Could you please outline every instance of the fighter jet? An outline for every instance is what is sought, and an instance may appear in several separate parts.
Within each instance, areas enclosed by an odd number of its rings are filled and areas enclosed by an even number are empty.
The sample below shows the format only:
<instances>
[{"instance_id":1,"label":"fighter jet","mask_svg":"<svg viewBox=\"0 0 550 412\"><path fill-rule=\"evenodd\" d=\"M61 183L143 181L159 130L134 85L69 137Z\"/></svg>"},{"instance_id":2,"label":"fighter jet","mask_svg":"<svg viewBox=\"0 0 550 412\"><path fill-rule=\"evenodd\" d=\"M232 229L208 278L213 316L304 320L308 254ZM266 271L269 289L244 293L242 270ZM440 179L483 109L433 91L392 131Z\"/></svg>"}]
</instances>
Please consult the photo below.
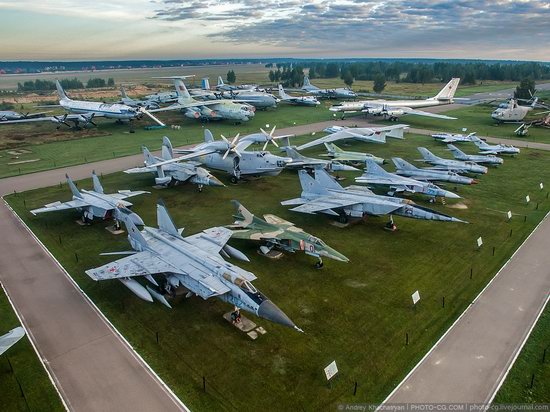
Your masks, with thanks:
<instances>
[{"instance_id":1,"label":"fighter jet","mask_svg":"<svg viewBox=\"0 0 550 412\"><path fill-rule=\"evenodd\" d=\"M292 96L287 94L284 90L283 86L279 83L278 88L279 96L282 101L293 105L300 106L311 106L315 107L316 106L321 104L315 97L311 96Z\"/></svg>"},{"instance_id":2,"label":"fighter jet","mask_svg":"<svg viewBox=\"0 0 550 412\"><path fill-rule=\"evenodd\" d=\"M250 85L246 84L240 85L231 85L225 84L221 76L218 76L218 80L217 82L216 89L222 91L226 91L247 90L255 90L257 87L257 85Z\"/></svg>"},{"instance_id":3,"label":"fighter jet","mask_svg":"<svg viewBox=\"0 0 550 412\"><path fill-rule=\"evenodd\" d=\"M437 156L427 149L423 147L417 147L423 158L422 162L423 161L428 163L433 164L435 169L446 170L454 171L460 173L465 173L486 174L488 170L487 167L479 165L473 162L467 161L462 161L446 159Z\"/></svg>"},{"instance_id":4,"label":"fighter jet","mask_svg":"<svg viewBox=\"0 0 550 412\"><path fill-rule=\"evenodd\" d=\"M239 135L235 136L231 142L222 135L222 141L215 141L211 132L207 129L204 130L205 142L190 149L174 150L174 153L183 154L182 156L156 164L157 167L166 164L194 159L210 169L219 170L223 171L231 175L231 183L237 183L242 177L253 176L275 176L281 173L287 163L291 162L291 158L286 158L274 155L266 151L249 151L245 150L254 142L250 141L239 142Z\"/></svg>"},{"instance_id":5,"label":"fighter jet","mask_svg":"<svg viewBox=\"0 0 550 412\"><path fill-rule=\"evenodd\" d=\"M122 85L120 89L121 94L121 98L120 103L127 105L131 107L143 107L148 110L154 109L158 109L160 107L159 102L151 99L140 100L142 99L134 99L129 97L126 92L125 88Z\"/></svg>"},{"instance_id":6,"label":"fighter jet","mask_svg":"<svg viewBox=\"0 0 550 412\"><path fill-rule=\"evenodd\" d=\"M219 119L233 120L239 122L247 121L254 116L254 107L246 104L233 102L229 100L225 100L199 101L192 98L187 89L182 79L182 76L172 76L170 77L162 77L166 79L172 79L174 82L178 99L175 104L165 107L153 110L150 112L156 112L176 110L182 111L186 117L203 120L221 120Z\"/></svg>"},{"instance_id":7,"label":"fighter jet","mask_svg":"<svg viewBox=\"0 0 550 412\"><path fill-rule=\"evenodd\" d=\"M237 214L233 217L237 219L234 224L226 227L232 230L232 238L251 240L263 243L259 250L262 254L266 255L274 248L289 252L303 251L307 254L317 258L316 268L323 268L322 256L344 262L348 262L349 259L327 245L320 239L306 232L302 229L297 227L292 223L271 214L264 215L262 219L254 215L237 201L231 201L237 210Z\"/></svg>"},{"instance_id":8,"label":"fighter jet","mask_svg":"<svg viewBox=\"0 0 550 412\"><path fill-rule=\"evenodd\" d=\"M172 103L176 102L178 98L177 94L174 90L173 92L159 92L145 96L145 99L160 104L165 104Z\"/></svg>"},{"instance_id":9,"label":"fighter jet","mask_svg":"<svg viewBox=\"0 0 550 412\"><path fill-rule=\"evenodd\" d=\"M0 122L8 121L21 120L44 117L44 115L49 112L44 112L30 113L30 112L23 114L14 111L8 110L7 111L3 110L5 111L0 111Z\"/></svg>"},{"instance_id":10,"label":"fighter jet","mask_svg":"<svg viewBox=\"0 0 550 412\"><path fill-rule=\"evenodd\" d=\"M334 160L328 160L312 158L304 156L293 147L286 145L282 149L291 160L292 161L286 164L286 168L291 169L310 169L320 167L325 168L328 172L349 171L359 171L358 169L352 166L346 165Z\"/></svg>"},{"instance_id":11,"label":"fighter jet","mask_svg":"<svg viewBox=\"0 0 550 412\"><path fill-rule=\"evenodd\" d=\"M344 188L331 176L324 169L314 169L314 179L304 170L298 171L302 190L301 197L281 202L282 205L299 205L289 210L303 213L312 214L321 213L337 217L343 223L347 222L349 218L362 218L368 215L381 216L387 214L419 219L455 222L464 222L461 220L415 204L410 200L393 197L377 195L366 187L353 185ZM395 227L391 216L387 226Z\"/></svg>"},{"instance_id":12,"label":"fighter jet","mask_svg":"<svg viewBox=\"0 0 550 412\"><path fill-rule=\"evenodd\" d=\"M342 98L354 98L358 95L350 89L345 88L325 89L321 89L311 84L308 76L306 75L304 78L302 89L308 93L318 97L325 98L341 99Z\"/></svg>"},{"instance_id":13,"label":"fighter jet","mask_svg":"<svg viewBox=\"0 0 550 412\"><path fill-rule=\"evenodd\" d=\"M335 160L340 161L346 163L350 163L354 164L363 163L368 160L372 160L380 165L385 163L384 159L373 155L369 153L358 152L350 151L345 151L340 148L334 144L330 143L324 143L327 150L327 154L323 154L320 156L327 156Z\"/></svg>"},{"instance_id":14,"label":"fighter jet","mask_svg":"<svg viewBox=\"0 0 550 412\"><path fill-rule=\"evenodd\" d=\"M393 126L389 126L372 128L345 128L337 129L337 125L324 130L331 134L314 140L297 147L298 150L302 150L322 144L327 143L350 139L367 143L377 143L382 144L386 142L386 136L391 137L399 138L400 135L402 139L404 131L408 126L408 125L397 125Z\"/></svg>"},{"instance_id":15,"label":"fighter jet","mask_svg":"<svg viewBox=\"0 0 550 412\"><path fill-rule=\"evenodd\" d=\"M23 327L16 327L0 337L0 356L4 353L19 341L25 335L25 331Z\"/></svg>"},{"instance_id":16,"label":"fighter jet","mask_svg":"<svg viewBox=\"0 0 550 412\"><path fill-rule=\"evenodd\" d=\"M31 210L32 215L48 212L72 209L82 212L82 221L85 223L91 222L95 217L103 219L114 218L117 225L121 218L120 211L124 211L133 222L137 225L143 225L143 222L139 216L128 209L132 207L133 204L123 199L151 192L142 191L119 190L118 193L110 194L105 194L102 186L94 170L92 177L94 189L79 191L73 181L66 175L67 182L73 195L71 201L65 202L58 201L46 205L42 208Z\"/></svg>"},{"instance_id":17,"label":"fighter jet","mask_svg":"<svg viewBox=\"0 0 550 412\"><path fill-rule=\"evenodd\" d=\"M480 164L485 164L498 165L503 164L504 160L494 155L469 155L465 153L460 150L455 146L451 144L446 145L450 151L455 159L462 161L467 161L474 162Z\"/></svg>"},{"instance_id":18,"label":"fighter jet","mask_svg":"<svg viewBox=\"0 0 550 412\"><path fill-rule=\"evenodd\" d=\"M463 184L468 185L478 183L475 179L468 177L462 176L453 171L430 168L418 168L415 166L398 157L392 157L392 160L396 168L396 174L419 180L432 181L447 182L457 184Z\"/></svg>"},{"instance_id":19,"label":"fighter jet","mask_svg":"<svg viewBox=\"0 0 550 412\"><path fill-rule=\"evenodd\" d=\"M199 191L202 191L203 186L225 186L207 170L201 167L199 162L187 162L173 163L161 166L156 166L156 164L164 161L173 159L173 150L172 145L168 137L164 136L163 141L160 158L152 155L148 149L144 146L142 148L145 160L145 167L139 167L126 170L123 172L128 174L147 173L152 173L156 175L155 180L155 185L164 186L174 185L188 181L198 186Z\"/></svg>"},{"instance_id":20,"label":"fighter jet","mask_svg":"<svg viewBox=\"0 0 550 412\"><path fill-rule=\"evenodd\" d=\"M386 171L371 159L367 159L366 164L367 168L361 176L354 179L358 183L364 183L369 185L382 186L389 186L390 191L387 193L391 196L398 192L415 193L422 194L428 196L432 199L438 197L442 197L456 199L461 198L457 194L443 189L431 183L401 176Z\"/></svg>"},{"instance_id":21,"label":"fighter jet","mask_svg":"<svg viewBox=\"0 0 550 412\"><path fill-rule=\"evenodd\" d=\"M162 276L165 280L165 290L169 292L180 286L186 289L188 298L194 294L205 300L214 297L254 314L261 318L301 331L284 313L263 294L250 283L257 278L254 274L224 260L222 256L248 261L247 257L241 252L226 244L232 234L231 230L223 227L213 227L193 235L182 237L183 230L176 227L163 202L159 201L157 205L157 216L158 228L145 226L141 232L136 227L133 220L124 216L123 220L128 232L128 239L133 251L108 253L109 255L120 254L129 255L97 268L87 270L86 274L96 281L118 279L141 299L152 302L154 298L168 307L170 306L163 293L157 289L159 285L152 275ZM144 286L134 278L143 277L151 284Z\"/></svg>"},{"instance_id":22,"label":"fighter jet","mask_svg":"<svg viewBox=\"0 0 550 412\"><path fill-rule=\"evenodd\" d=\"M500 154L507 154L514 155L520 153L520 149L511 145L501 144L491 145L482 140L477 137L472 139L474 144L478 147L480 154L491 154L495 155Z\"/></svg>"},{"instance_id":23,"label":"fighter jet","mask_svg":"<svg viewBox=\"0 0 550 412\"><path fill-rule=\"evenodd\" d=\"M367 115L382 116L391 120L396 121L403 115L417 115L443 119L449 119L453 120L457 118L444 115L418 110L420 108L444 105L453 103L453 98L460 81L460 78L453 78L447 84L436 96L423 100L368 100L349 102L344 102L340 104L332 106L329 110L335 112L350 113L361 112Z\"/></svg>"},{"instance_id":24,"label":"fighter jet","mask_svg":"<svg viewBox=\"0 0 550 412\"><path fill-rule=\"evenodd\" d=\"M232 91L234 90L227 92L221 92L221 98L228 99L236 103L242 103L251 105L258 109L276 108L278 99L271 94L266 92L253 90L248 90Z\"/></svg>"},{"instance_id":25,"label":"fighter jet","mask_svg":"<svg viewBox=\"0 0 550 412\"><path fill-rule=\"evenodd\" d=\"M471 142L476 133L472 132L467 135L462 134L442 133L436 133L431 135L434 139L443 143L452 143Z\"/></svg>"}]
</instances>

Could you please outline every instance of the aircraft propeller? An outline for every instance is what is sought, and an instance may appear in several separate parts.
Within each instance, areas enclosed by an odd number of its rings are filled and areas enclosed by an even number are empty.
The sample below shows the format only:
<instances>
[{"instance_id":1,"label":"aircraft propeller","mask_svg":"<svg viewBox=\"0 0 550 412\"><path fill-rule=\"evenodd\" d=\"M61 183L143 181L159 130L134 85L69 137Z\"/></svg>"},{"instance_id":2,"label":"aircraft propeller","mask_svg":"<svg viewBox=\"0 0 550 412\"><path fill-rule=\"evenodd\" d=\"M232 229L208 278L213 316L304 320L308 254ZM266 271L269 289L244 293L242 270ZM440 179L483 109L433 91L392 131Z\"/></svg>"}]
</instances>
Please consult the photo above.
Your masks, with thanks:
<instances>
[{"instance_id":1,"label":"aircraft propeller","mask_svg":"<svg viewBox=\"0 0 550 412\"><path fill-rule=\"evenodd\" d=\"M161 126L166 126L166 125L152 114L146 109L143 107L139 107L138 111L146 115L152 119L154 121Z\"/></svg>"},{"instance_id":2,"label":"aircraft propeller","mask_svg":"<svg viewBox=\"0 0 550 412\"><path fill-rule=\"evenodd\" d=\"M222 158L223 159L225 160L229 154L231 152L235 153L238 157L241 157L241 153L236 149L236 147L240 134L239 132L233 139L231 142L223 135L221 135L222 140L227 144L227 149Z\"/></svg>"},{"instance_id":3,"label":"aircraft propeller","mask_svg":"<svg viewBox=\"0 0 550 412\"><path fill-rule=\"evenodd\" d=\"M260 128L260 130L264 135L266 139L266 140L262 149L264 151L265 151L268 144L270 142L276 146L276 147L280 147L279 146L276 141L276 139L280 139L294 136L295 135L290 135L274 136L275 128L276 130L276 124L272 129L270 133L267 133L264 129Z\"/></svg>"}]
</instances>

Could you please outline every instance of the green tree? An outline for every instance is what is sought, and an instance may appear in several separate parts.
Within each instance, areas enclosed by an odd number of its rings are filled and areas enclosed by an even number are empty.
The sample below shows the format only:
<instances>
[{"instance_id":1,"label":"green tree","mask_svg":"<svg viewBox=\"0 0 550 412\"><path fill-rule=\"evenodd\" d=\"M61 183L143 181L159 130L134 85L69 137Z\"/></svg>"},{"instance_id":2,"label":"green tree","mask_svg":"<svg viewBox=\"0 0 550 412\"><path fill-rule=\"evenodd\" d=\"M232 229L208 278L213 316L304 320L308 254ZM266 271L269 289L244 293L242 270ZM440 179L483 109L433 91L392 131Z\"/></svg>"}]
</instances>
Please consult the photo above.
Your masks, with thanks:
<instances>
[{"instance_id":1,"label":"green tree","mask_svg":"<svg viewBox=\"0 0 550 412\"><path fill-rule=\"evenodd\" d=\"M476 81L475 76L473 71L469 70L470 71L467 71L462 80L462 84L466 84L475 85L476 83Z\"/></svg>"},{"instance_id":2,"label":"green tree","mask_svg":"<svg viewBox=\"0 0 550 412\"><path fill-rule=\"evenodd\" d=\"M386 80L385 76L381 73L375 75L373 89L375 93L380 93L385 89L386 85Z\"/></svg>"},{"instance_id":3,"label":"green tree","mask_svg":"<svg viewBox=\"0 0 550 412\"><path fill-rule=\"evenodd\" d=\"M236 75L234 71L232 70L230 70L227 72L226 79L229 84L231 84L235 83L236 79Z\"/></svg>"},{"instance_id":4,"label":"green tree","mask_svg":"<svg viewBox=\"0 0 550 412\"><path fill-rule=\"evenodd\" d=\"M353 86L354 78L350 70L346 70L343 74L342 78L344 82L347 86L351 88L352 84Z\"/></svg>"},{"instance_id":5,"label":"green tree","mask_svg":"<svg viewBox=\"0 0 550 412\"><path fill-rule=\"evenodd\" d=\"M116 86L115 85L115 82L113 78L109 78L107 82L107 86L112 87Z\"/></svg>"},{"instance_id":6,"label":"green tree","mask_svg":"<svg viewBox=\"0 0 550 412\"><path fill-rule=\"evenodd\" d=\"M88 80L86 84L86 88L99 88L106 87L106 83L104 79L98 78L92 78Z\"/></svg>"},{"instance_id":7,"label":"green tree","mask_svg":"<svg viewBox=\"0 0 550 412\"><path fill-rule=\"evenodd\" d=\"M536 89L535 86L535 82L532 78L528 77L522 79L519 84L516 88L514 95L516 98L530 100L534 94Z\"/></svg>"}]
</instances>

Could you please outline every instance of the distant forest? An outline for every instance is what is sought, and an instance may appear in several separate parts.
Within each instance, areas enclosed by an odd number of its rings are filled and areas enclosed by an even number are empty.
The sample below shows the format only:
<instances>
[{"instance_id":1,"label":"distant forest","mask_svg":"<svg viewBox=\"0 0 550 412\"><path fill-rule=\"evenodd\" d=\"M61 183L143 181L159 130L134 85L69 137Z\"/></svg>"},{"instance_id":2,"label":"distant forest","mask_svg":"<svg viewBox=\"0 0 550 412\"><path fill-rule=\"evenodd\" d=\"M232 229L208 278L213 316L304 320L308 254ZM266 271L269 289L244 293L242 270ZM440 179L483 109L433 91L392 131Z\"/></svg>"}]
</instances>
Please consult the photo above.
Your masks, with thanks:
<instances>
[{"instance_id":1,"label":"distant forest","mask_svg":"<svg viewBox=\"0 0 550 412\"><path fill-rule=\"evenodd\" d=\"M92 78L87 81L86 85L76 78L71 79L61 79L60 82L63 89L77 89L90 88L113 87L115 83L113 78L110 78L106 81L100 78ZM26 81L22 83L18 83L18 92L44 91L49 91L57 89L55 83L56 82L38 79L33 81Z\"/></svg>"}]
</instances>

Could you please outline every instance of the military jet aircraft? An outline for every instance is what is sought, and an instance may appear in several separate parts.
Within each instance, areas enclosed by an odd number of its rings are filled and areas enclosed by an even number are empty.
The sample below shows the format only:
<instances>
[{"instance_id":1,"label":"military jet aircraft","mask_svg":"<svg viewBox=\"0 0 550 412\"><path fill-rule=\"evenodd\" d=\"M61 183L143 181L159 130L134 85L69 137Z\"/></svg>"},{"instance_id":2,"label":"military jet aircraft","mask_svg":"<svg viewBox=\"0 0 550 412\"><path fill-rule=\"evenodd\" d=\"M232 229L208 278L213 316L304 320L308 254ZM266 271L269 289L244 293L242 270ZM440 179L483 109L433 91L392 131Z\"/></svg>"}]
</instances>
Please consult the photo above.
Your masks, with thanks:
<instances>
[{"instance_id":1,"label":"military jet aircraft","mask_svg":"<svg viewBox=\"0 0 550 412\"><path fill-rule=\"evenodd\" d=\"M92 172L93 190L85 190L79 191L73 181L66 175L67 182L73 195L71 201L65 202L58 201L46 205L42 208L31 210L31 214L36 215L42 213L62 210L75 209L82 212L82 221L85 223L91 222L95 217L103 219L114 218L117 225L121 218L120 211L124 210L128 217L137 225L142 225L144 224L140 217L135 213L128 210L133 204L123 199L147 193L150 193L146 191L141 191L119 190L118 193L110 194L105 194L102 186L95 172Z\"/></svg>"},{"instance_id":2,"label":"military jet aircraft","mask_svg":"<svg viewBox=\"0 0 550 412\"><path fill-rule=\"evenodd\" d=\"M322 144L327 143L350 139L367 143L377 143L382 144L386 142L386 136L398 138L399 135L403 137L404 130L408 128L408 125L397 125L393 126L389 126L372 128L343 128L338 130L336 125L329 129L325 129L329 134L325 136L306 143L296 148L302 150Z\"/></svg>"},{"instance_id":3,"label":"military jet aircraft","mask_svg":"<svg viewBox=\"0 0 550 412\"><path fill-rule=\"evenodd\" d=\"M354 185L344 188L331 176L324 169L314 169L314 179L304 170L298 171L302 190L301 197L281 202L281 204L295 206L290 210L302 213L313 214L321 213L338 217L341 223L346 223L350 217L355 218L362 218L367 215L380 216L389 214L418 219L454 222L464 222L461 220L415 204L410 200L387 196L375 195L368 187ZM390 218L387 226L394 228L394 221Z\"/></svg>"},{"instance_id":4,"label":"military jet aircraft","mask_svg":"<svg viewBox=\"0 0 550 412\"><path fill-rule=\"evenodd\" d=\"M133 251L108 253L109 255L120 254L129 255L97 268L87 270L86 274L96 281L118 279L141 299L151 302L155 299L170 307L163 293L158 290L158 284L152 275L161 275L165 280L165 290L169 292L180 286L188 290L188 298L194 294L205 300L214 297L254 314L261 318L301 331L286 314L250 283L257 278L254 274L224 260L222 256L230 256L243 261L249 260L242 252L226 244L232 234L231 230L223 227L213 227L193 235L182 237L183 230L176 227L163 202L159 201L157 205L157 217L158 229L146 226L141 233L136 227L133 220L123 215L123 220L128 232L128 239ZM144 286L134 278L143 277L152 285Z\"/></svg>"},{"instance_id":5,"label":"military jet aircraft","mask_svg":"<svg viewBox=\"0 0 550 412\"><path fill-rule=\"evenodd\" d=\"M327 150L327 154L323 154L320 156L327 156L335 160L340 161L346 163L350 163L354 164L363 163L368 160L372 160L379 164L384 164L385 160L382 158L373 155L369 153L358 152L352 151L344 151L339 147L332 143L324 143Z\"/></svg>"},{"instance_id":6,"label":"military jet aircraft","mask_svg":"<svg viewBox=\"0 0 550 412\"><path fill-rule=\"evenodd\" d=\"M0 356L4 353L19 341L25 335L25 331L23 327L16 327L0 337Z\"/></svg>"},{"instance_id":7,"label":"military jet aircraft","mask_svg":"<svg viewBox=\"0 0 550 412\"><path fill-rule=\"evenodd\" d=\"M299 106L310 106L314 107L321 104L315 97L311 96L292 96L287 94L284 90L283 86L280 83L278 86L278 91L281 101L294 105Z\"/></svg>"},{"instance_id":8,"label":"military jet aircraft","mask_svg":"<svg viewBox=\"0 0 550 412\"><path fill-rule=\"evenodd\" d=\"M247 90L253 90L257 89L258 85L250 85L246 84L240 85L231 85L225 84L221 76L218 76L217 85L216 84L216 89L222 91L226 91Z\"/></svg>"},{"instance_id":9,"label":"military jet aircraft","mask_svg":"<svg viewBox=\"0 0 550 412\"><path fill-rule=\"evenodd\" d=\"M332 106L329 110L335 112L350 113L361 112L367 115L382 116L391 120L396 121L403 115L417 115L442 119L453 120L457 118L444 115L418 110L420 108L430 107L449 104L453 103L453 98L460 81L460 78L453 78L447 84L436 96L423 100L365 100L361 101L345 102Z\"/></svg>"},{"instance_id":10,"label":"military jet aircraft","mask_svg":"<svg viewBox=\"0 0 550 412\"><path fill-rule=\"evenodd\" d=\"M297 251L302 251L309 255L317 258L316 268L323 268L322 256L344 262L348 262L349 259L332 248L320 239L306 232L302 229L297 227L292 223L271 214L264 215L262 219L254 215L237 201L231 201L237 210L236 220L234 224L227 227L233 231L231 238L250 240L261 242L260 251L262 254L266 255L274 248L293 253Z\"/></svg>"},{"instance_id":11,"label":"military jet aircraft","mask_svg":"<svg viewBox=\"0 0 550 412\"><path fill-rule=\"evenodd\" d=\"M415 166L398 157L392 157L392 160L396 168L396 174L419 180L444 182L468 185L478 183L475 179L468 177L462 176L453 171L430 168L418 168Z\"/></svg>"},{"instance_id":12,"label":"military jet aircraft","mask_svg":"<svg viewBox=\"0 0 550 412\"><path fill-rule=\"evenodd\" d=\"M501 144L491 145L475 136L472 141L478 148L480 154L491 154L495 155L500 154L507 154L514 155L520 153L520 149L511 145Z\"/></svg>"},{"instance_id":13,"label":"military jet aircraft","mask_svg":"<svg viewBox=\"0 0 550 412\"><path fill-rule=\"evenodd\" d=\"M230 174L232 183L237 183L241 178L249 176L275 176L281 173L287 163L291 162L291 158L286 158L274 155L266 151L249 151L245 150L254 142L250 141L239 142L239 135L235 136L231 142L222 135L222 141L215 141L211 132L207 129L204 130L205 142L196 146L191 149L174 150L174 153L183 154L182 156L156 164L158 166L186 160L195 159L209 169L220 170Z\"/></svg>"},{"instance_id":14,"label":"military jet aircraft","mask_svg":"<svg viewBox=\"0 0 550 412\"><path fill-rule=\"evenodd\" d=\"M452 143L471 142L473 137L476 135L476 132L473 132L466 135L462 134L442 133L436 133L431 135L434 139L443 143Z\"/></svg>"},{"instance_id":15,"label":"military jet aircraft","mask_svg":"<svg viewBox=\"0 0 550 412\"><path fill-rule=\"evenodd\" d=\"M254 107L246 104L239 103L235 103L229 100L225 100L199 101L192 98L187 89L182 79L182 76L173 76L171 77L163 77L166 79L172 79L174 82L178 99L175 104L165 107L153 110L150 112L156 112L176 110L182 111L186 117L203 120L218 120L222 119L229 120L233 120L239 122L247 121L254 116Z\"/></svg>"},{"instance_id":16,"label":"military jet aircraft","mask_svg":"<svg viewBox=\"0 0 550 412\"><path fill-rule=\"evenodd\" d=\"M3 110L1 111L0 112L0 122L18 120L22 120L43 117L47 112L28 113L22 114L14 111L8 110Z\"/></svg>"},{"instance_id":17,"label":"military jet aircraft","mask_svg":"<svg viewBox=\"0 0 550 412\"><path fill-rule=\"evenodd\" d=\"M156 166L156 164L164 161L173 159L173 152L172 145L168 137L164 136L163 141L160 158L152 155L148 149L144 146L142 148L145 160L145 167L131 168L123 172L129 174L148 173L152 173L156 175L155 180L155 185L164 186L174 185L188 181L198 186L199 191L202 191L203 186L226 186L221 182L207 170L201 167L199 162L183 162L167 164L162 166Z\"/></svg>"},{"instance_id":18,"label":"military jet aircraft","mask_svg":"<svg viewBox=\"0 0 550 412\"><path fill-rule=\"evenodd\" d=\"M127 94L123 85L120 89L121 94L121 98L120 103L132 107L143 107L147 109L147 110L156 109L160 107L158 101L151 99L147 99L143 100L130 98Z\"/></svg>"},{"instance_id":19,"label":"military jet aircraft","mask_svg":"<svg viewBox=\"0 0 550 412\"><path fill-rule=\"evenodd\" d=\"M358 171L358 169L352 166L346 165L337 161L312 158L304 156L294 148L286 144L282 149L292 161L286 164L286 168L291 169L310 169L320 167L325 168L328 172L349 171Z\"/></svg>"},{"instance_id":20,"label":"military jet aircraft","mask_svg":"<svg viewBox=\"0 0 550 412\"><path fill-rule=\"evenodd\" d=\"M233 91L223 92L220 95L221 98L233 101L231 102L248 104L258 109L265 109L278 107L277 106L278 99L271 94L266 92L253 90L245 90Z\"/></svg>"},{"instance_id":21,"label":"military jet aircraft","mask_svg":"<svg viewBox=\"0 0 550 412\"><path fill-rule=\"evenodd\" d=\"M304 78L302 89L308 93L318 97L325 98L339 99L344 98L354 98L358 95L350 89L345 88L325 89L321 89L311 84L308 76L306 75Z\"/></svg>"},{"instance_id":22,"label":"military jet aircraft","mask_svg":"<svg viewBox=\"0 0 550 412\"><path fill-rule=\"evenodd\" d=\"M431 183L401 176L393 173L389 173L372 160L367 158L366 163L366 169L360 177L356 177L355 180L358 183L364 183L369 185L382 186L389 186L390 192L387 193L392 196L396 193L402 192L423 194L430 197L432 200L437 197L442 197L456 199L461 198L457 194L443 189Z\"/></svg>"},{"instance_id":23,"label":"military jet aircraft","mask_svg":"<svg viewBox=\"0 0 550 412\"><path fill-rule=\"evenodd\" d=\"M455 159L462 161L467 161L474 162L480 164L485 164L498 165L503 164L504 160L494 155L469 155L460 150L455 146L451 144L446 145L450 151Z\"/></svg>"},{"instance_id":24,"label":"military jet aircraft","mask_svg":"<svg viewBox=\"0 0 550 412\"><path fill-rule=\"evenodd\" d=\"M435 155L430 151L422 146L417 148L421 154L424 159L420 160L433 165L435 169L455 171L461 173L486 174L488 170L487 167L479 165L473 162L467 161L461 161L442 158Z\"/></svg>"},{"instance_id":25,"label":"military jet aircraft","mask_svg":"<svg viewBox=\"0 0 550 412\"><path fill-rule=\"evenodd\" d=\"M165 104L172 103L176 102L178 98L177 94L174 90L173 92L159 92L145 96L145 99L159 104Z\"/></svg>"}]
</instances>

